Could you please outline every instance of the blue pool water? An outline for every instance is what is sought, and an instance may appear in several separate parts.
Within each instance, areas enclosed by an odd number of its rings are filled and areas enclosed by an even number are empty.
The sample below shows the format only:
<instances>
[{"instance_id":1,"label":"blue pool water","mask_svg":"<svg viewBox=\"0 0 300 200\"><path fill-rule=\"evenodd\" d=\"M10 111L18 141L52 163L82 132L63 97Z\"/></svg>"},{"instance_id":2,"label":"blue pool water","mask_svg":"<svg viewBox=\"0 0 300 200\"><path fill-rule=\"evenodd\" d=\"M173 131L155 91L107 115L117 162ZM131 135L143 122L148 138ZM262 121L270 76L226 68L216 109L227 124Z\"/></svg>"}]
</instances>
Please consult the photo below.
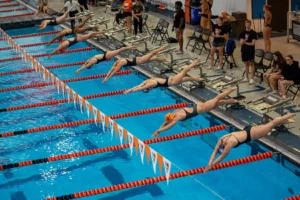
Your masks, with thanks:
<instances>
[{"instance_id":1,"label":"blue pool water","mask_svg":"<svg viewBox=\"0 0 300 200\"><path fill-rule=\"evenodd\" d=\"M0 17L16 15L24 14L33 12L32 10L28 8L27 10L17 10L14 9L18 9L23 8L25 7L21 4L17 6L1 7L2 6L14 4L18 3L17 1L14 1L10 2L0 3L0 11ZM16 10L10 12L1 12L1 11L5 11L4 10Z\"/></svg>"},{"instance_id":2,"label":"blue pool water","mask_svg":"<svg viewBox=\"0 0 300 200\"><path fill-rule=\"evenodd\" d=\"M39 199L51 196L58 196L142 179L155 176L151 164L142 164L139 156L130 156L130 149L48 163L0 171L0 191L1 199ZM85 198L86 199L117 200L126 199L130 200L151 199L167 200L200 199L280 199L300 193L299 177L272 159L262 161L193 176L171 180L168 186L165 182L152 185L109 193ZM110 133L103 133L102 129L92 124L41 132L0 139L0 164L4 164L46 157L119 144L115 137L112 141ZM207 165L211 153L213 149L209 144L213 144L218 138L227 133L227 131L220 131L215 133L149 145L173 163L171 173ZM0 133L75 121L86 119L87 115L74 108L73 103L34 108L4 113L0 113ZM88 101L108 116L116 114L174 104L176 100L162 90L156 89L147 94L138 93L93 99ZM0 102L1 108L65 98L52 86L15 91L0 93ZM142 82L143 78L135 74L113 77L106 85L101 84L102 79L68 83L80 96L130 88ZM168 111L142 116L118 119L118 123L141 140L149 139L151 135L162 123L164 116ZM205 128L223 123L210 115L206 114L180 124L162 134L167 135ZM107 73L114 61L97 64L90 70L85 70L79 75L74 75L75 70L80 66L50 70L60 79L65 79ZM44 66L88 60L93 55L101 53L99 49L94 50L53 56L49 61L46 57L37 58ZM36 72L23 74L4 76L0 76L0 82L1 88L5 88L42 82L42 78ZM24 61L0 62L0 72L11 71L30 68ZM226 160L236 159L252 155L255 151L248 145L244 145L232 151ZM48 41L53 35L15 39L18 45ZM59 45L54 44L48 47L43 46L24 48L30 55L49 52ZM36 32L36 27L6 31L11 36ZM1 51L0 59L18 56L11 50ZM74 44L71 49L87 47L87 43ZM42 31L49 31L61 29L50 27ZM0 47L7 45L4 41L0 41ZM159 170L157 165L157 176Z\"/></svg>"}]
</instances>

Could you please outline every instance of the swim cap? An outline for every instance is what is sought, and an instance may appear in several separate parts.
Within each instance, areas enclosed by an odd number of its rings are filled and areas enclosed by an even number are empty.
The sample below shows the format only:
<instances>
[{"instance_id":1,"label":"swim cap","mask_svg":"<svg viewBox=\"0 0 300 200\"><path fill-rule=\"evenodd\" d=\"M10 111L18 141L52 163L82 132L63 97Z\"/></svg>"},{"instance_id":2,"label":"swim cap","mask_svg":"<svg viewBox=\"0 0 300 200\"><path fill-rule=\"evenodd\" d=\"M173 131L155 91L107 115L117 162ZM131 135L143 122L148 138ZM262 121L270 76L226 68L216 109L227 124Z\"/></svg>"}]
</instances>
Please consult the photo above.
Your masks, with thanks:
<instances>
[{"instance_id":1,"label":"swim cap","mask_svg":"<svg viewBox=\"0 0 300 200\"><path fill-rule=\"evenodd\" d=\"M171 123L173 121L174 117L175 116L171 113L169 113L165 115L165 120L167 123Z\"/></svg>"},{"instance_id":2,"label":"swim cap","mask_svg":"<svg viewBox=\"0 0 300 200\"><path fill-rule=\"evenodd\" d=\"M62 53L66 51L67 50L64 48L59 51Z\"/></svg>"}]
</instances>

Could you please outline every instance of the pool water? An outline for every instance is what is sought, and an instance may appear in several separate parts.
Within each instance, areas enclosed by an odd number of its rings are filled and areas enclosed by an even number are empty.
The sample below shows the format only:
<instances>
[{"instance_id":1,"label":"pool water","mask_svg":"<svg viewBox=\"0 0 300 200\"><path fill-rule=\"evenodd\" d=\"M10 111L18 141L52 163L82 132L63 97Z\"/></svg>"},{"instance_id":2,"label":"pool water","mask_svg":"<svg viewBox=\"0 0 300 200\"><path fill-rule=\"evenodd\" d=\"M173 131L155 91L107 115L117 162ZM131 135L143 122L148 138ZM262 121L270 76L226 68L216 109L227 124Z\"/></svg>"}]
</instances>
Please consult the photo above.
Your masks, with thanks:
<instances>
[{"instance_id":1,"label":"pool water","mask_svg":"<svg viewBox=\"0 0 300 200\"><path fill-rule=\"evenodd\" d=\"M15 10L17 9L24 8L25 6L21 4L17 6L1 7L4 6L19 3L16 1L12 1L10 2L3 2L1 3L0 1L0 18L3 17L7 16L18 15L23 14L30 13L34 12L32 10L28 8L25 10ZM15 11L6 12L2 12L6 10L13 10Z\"/></svg>"},{"instance_id":2,"label":"pool water","mask_svg":"<svg viewBox=\"0 0 300 200\"><path fill-rule=\"evenodd\" d=\"M1 199L39 199L51 196L58 196L143 179L154 176L152 164L148 164L145 157L144 165L134 151L131 157L129 149L106 153L6 170L0 171L0 191ZM199 199L281 199L300 193L299 177L272 159L261 161L239 166L183 178L171 180L168 186L165 182L88 197L84 199L118 200L125 199L131 200L150 199L166 200ZM40 132L0 139L0 164L6 164L103 147L119 144L115 136L111 141L111 134L103 132L102 128L92 124ZM224 130L202 136L197 136L150 145L154 149L173 163L171 169L172 173L199 167L206 166L213 150L211 146L215 143L217 139L228 132ZM82 114L79 109L75 109L73 103L55 105L16 111L0 113L0 133L14 131L87 119L86 113ZM92 99L87 100L108 116L178 103L176 99L162 90L156 89L147 94L137 93ZM144 77L133 73L128 75L116 76L103 85L100 79L70 83L66 84L82 96L130 88L142 82ZM57 94L57 89L52 86L0 93L1 108L66 98L61 94ZM149 139L151 135L163 122L164 115L169 111L165 111L146 115L119 119L115 121L141 140ZM205 128L224 123L210 115L204 114L177 125L161 135L167 135ZM88 60L93 55L103 52L94 48L93 50L59 55L55 55L49 60L45 57L36 58L45 66ZM99 74L107 73L114 61L100 63L89 70L85 70L79 75L74 75L75 71L79 66L51 70L60 80ZM43 82L41 78L36 72L13 75L0 76L1 88L5 88ZM4 72L30 68L30 65L21 60L0 63L0 72ZM225 161L249 156L256 152L248 145L243 145L231 152ZM14 39L19 45L49 41L54 35L45 35L33 37ZM59 44L47 45L24 48L31 55L51 52ZM35 33L37 27L6 31L10 36ZM1 51L0 59L18 56L13 50ZM74 45L70 49L80 48L90 46L83 42ZM60 30L59 26L46 28L44 31ZM8 46L4 41L0 41L0 47ZM160 175L158 165L156 175Z\"/></svg>"}]
</instances>

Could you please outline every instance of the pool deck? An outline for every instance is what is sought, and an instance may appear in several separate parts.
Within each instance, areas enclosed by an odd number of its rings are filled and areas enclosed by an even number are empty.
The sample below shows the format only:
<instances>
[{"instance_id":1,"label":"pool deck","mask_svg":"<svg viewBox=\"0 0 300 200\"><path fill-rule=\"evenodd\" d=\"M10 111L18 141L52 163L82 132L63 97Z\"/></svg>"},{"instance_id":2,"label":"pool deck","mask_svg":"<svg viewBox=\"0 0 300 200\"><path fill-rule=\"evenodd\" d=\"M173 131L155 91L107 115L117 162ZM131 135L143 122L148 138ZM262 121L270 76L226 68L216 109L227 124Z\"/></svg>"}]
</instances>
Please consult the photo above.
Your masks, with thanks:
<instances>
[{"instance_id":1,"label":"pool deck","mask_svg":"<svg viewBox=\"0 0 300 200\"><path fill-rule=\"evenodd\" d=\"M295 123L287 126L289 129L289 133L285 132L272 132L272 134L260 140L262 142L276 151L278 151L298 163L300 160L300 123ZM246 109L242 110L236 110L217 108L210 113L222 119L240 129L244 128L247 122L257 124L261 122L261 116ZM273 47L280 47L280 50L285 54L292 54L296 60L300 60L300 50L299 52L300 43L294 42L290 44L286 44L286 37L272 38L273 43ZM192 93L177 86L175 87L171 87L170 90L193 102L202 101L206 101L207 89L195 89ZM262 91L265 87L264 82L260 85L249 85L246 83L239 84L240 90L246 98L247 102L258 98L262 96ZM237 77L242 77L243 70L244 68L240 58L240 48L238 45L234 54L238 67L231 69L227 67L227 72ZM108 25L111 28L114 17L108 10L108 13L104 13L105 7L93 7L93 11L97 17L99 16L111 19ZM200 59L205 60L207 56L206 51L199 56L196 51L196 54L186 50L184 55L178 56L174 53L174 58L177 59L196 56L202 58ZM158 21L162 16L156 13L149 12L148 26L155 27ZM294 112L298 115L294 118L298 122L300 121L300 116L299 109L296 105L292 104L290 106L286 106L284 110L286 112ZM51 8L57 11L61 9L63 5L62 1L54 0L50 0L49 3ZM134 68L149 77L158 77L159 75L155 74L149 70L139 66ZM210 70L206 70L207 63L203 66L203 71L208 77L212 77L216 76L216 71ZM186 46L187 37L193 34L193 27L188 25L187 26L184 38ZM88 41L98 47L105 50L107 46L100 45L98 41L92 40ZM199 70L195 69L188 73L190 76L199 77ZM273 111L267 114L273 118L280 115L278 111ZM263 42L260 38L257 42L256 48L262 48ZM145 45L140 44L137 45L138 49L143 50ZM169 32L170 37L174 37L171 31L171 25ZM172 19L164 17L167 20L172 24ZM148 48L153 48L154 45L149 44ZM215 95L217 94L211 91L209 95ZM116 38L122 35L115 35ZM285 143L288 147L284 147ZM245 102L243 104L247 106Z\"/></svg>"}]
</instances>

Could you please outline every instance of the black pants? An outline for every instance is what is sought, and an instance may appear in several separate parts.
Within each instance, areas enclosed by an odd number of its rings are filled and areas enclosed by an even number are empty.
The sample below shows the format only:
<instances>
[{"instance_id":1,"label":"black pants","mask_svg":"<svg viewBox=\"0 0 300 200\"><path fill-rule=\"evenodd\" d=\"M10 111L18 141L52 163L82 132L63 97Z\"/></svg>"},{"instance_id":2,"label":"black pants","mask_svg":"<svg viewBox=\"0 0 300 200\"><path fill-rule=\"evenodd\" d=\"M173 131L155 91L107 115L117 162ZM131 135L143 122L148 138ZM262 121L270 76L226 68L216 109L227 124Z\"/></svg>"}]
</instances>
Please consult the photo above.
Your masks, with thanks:
<instances>
[{"instance_id":1,"label":"black pants","mask_svg":"<svg viewBox=\"0 0 300 200\"><path fill-rule=\"evenodd\" d=\"M82 6L84 6L85 10L88 10L87 1L88 0L78 0L78 3ZM83 8L80 7L81 12L83 12Z\"/></svg>"},{"instance_id":2,"label":"black pants","mask_svg":"<svg viewBox=\"0 0 300 200\"><path fill-rule=\"evenodd\" d=\"M70 11L69 13L69 17L75 17L75 13L76 14L79 12L76 10L74 11ZM76 24L75 20L71 20L70 22L71 24L71 28L74 29L75 29L75 24Z\"/></svg>"},{"instance_id":3,"label":"black pants","mask_svg":"<svg viewBox=\"0 0 300 200\"><path fill-rule=\"evenodd\" d=\"M139 22L135 17L134 20L134 34L137 35L138 28L139 28L139 32L142 33L143 31L143 22L142 17L139 17Z\"/></svg>"}]
</instances>

